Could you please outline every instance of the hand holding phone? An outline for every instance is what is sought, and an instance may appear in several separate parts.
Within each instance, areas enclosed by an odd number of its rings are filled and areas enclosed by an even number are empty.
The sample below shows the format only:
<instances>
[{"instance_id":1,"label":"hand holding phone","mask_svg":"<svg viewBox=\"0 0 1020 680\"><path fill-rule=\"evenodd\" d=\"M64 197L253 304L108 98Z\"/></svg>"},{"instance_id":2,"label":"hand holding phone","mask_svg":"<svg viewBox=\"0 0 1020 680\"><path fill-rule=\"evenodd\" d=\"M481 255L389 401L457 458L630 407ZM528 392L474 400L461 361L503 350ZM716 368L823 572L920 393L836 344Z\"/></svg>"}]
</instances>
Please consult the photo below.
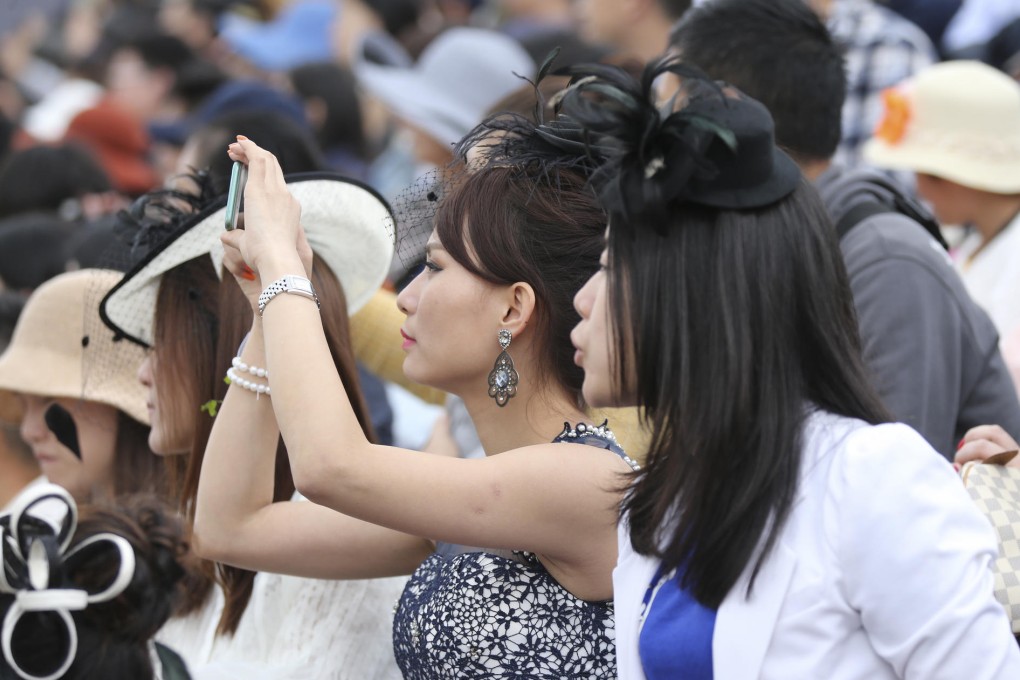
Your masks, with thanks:
<instances>
[{"instance_id":1,"label":"hand holding phone","mask_svg":"<svg viewBox=\"0 0 1020 680\"><path fill-rule=\"evenodd\" d=\"M237 226L240 205L247 176L248 171L246 165L239 161L234 161L232 168L226 207L225 226L227 231L234 230Z\"/></svg>"}]
</instances>

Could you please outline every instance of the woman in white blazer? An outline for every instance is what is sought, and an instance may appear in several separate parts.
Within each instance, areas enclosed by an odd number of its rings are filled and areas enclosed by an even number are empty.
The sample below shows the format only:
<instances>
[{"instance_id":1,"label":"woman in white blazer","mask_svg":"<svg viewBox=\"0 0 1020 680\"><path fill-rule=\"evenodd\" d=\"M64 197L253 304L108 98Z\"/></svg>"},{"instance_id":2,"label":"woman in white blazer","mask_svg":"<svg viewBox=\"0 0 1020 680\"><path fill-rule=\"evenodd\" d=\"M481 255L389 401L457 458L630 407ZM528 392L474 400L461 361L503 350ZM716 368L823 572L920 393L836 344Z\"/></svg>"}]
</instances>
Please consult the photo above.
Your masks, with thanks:
<instances>
[{"instance_id":1,"label":"woman in white blazer","mask_svg":"<svg viewBox=\"0 0 1020 680\"><path fill-rule=\"evenodd\" d=\"M749 679L1020 678L1020 652L992 590L991 562L998 551L992 528L972 504L950 466L911 428L889 423L861 361L852 299L834 231L817 196L789 157L774 147L772 120L764 107L729 87L714 84L674 61L651 65L640 82L612 68L583 73L561 99L562 111L587 134L587 143L606 159L596 178L610 220L602 268L574 298L582 320L574 331L575 361L585 368L584 397L594 406L640 405L655 432L645 468L631 477L619 528L619 561L613 577L620 678ZM673 73L683 87L659 109L652 88L663 89Z\"/></svg>"}]
</instances>

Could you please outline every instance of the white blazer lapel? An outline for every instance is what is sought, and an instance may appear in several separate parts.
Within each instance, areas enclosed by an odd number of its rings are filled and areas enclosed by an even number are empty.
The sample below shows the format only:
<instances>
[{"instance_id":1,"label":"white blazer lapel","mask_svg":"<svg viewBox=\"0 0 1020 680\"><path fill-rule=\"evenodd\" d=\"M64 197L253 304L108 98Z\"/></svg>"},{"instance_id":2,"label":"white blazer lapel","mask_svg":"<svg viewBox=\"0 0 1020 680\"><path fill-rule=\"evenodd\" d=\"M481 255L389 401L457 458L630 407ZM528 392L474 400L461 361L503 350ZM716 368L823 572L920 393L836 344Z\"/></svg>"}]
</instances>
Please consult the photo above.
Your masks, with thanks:
<instances>
[{"instance_id":1,"label":"white blazer lapel","mask_svg":"<svg viewBox=\"0 0 1020 680\"><path fill-rule=\"evenodd\" d=\"M619 543L618 563L613 573L618 670L618 679L623 680L645 680L640 658L638 645L640 630L640 622L643 596L657 569L658 561L649 557L636 554L632 549L625 517L621 522L618 535Z\"/></svg>"},{"instance_id":2,"label":"white blazer lapel","mask_svg":"<svg viewBox=\"0 0 1020 680\"><path fill-rule=\"evenodd\" d=\"M796 554L780 542L765 561L755 580L750 599L745 597L752 568L747 568L725 599L718 611L713 638L713 666L715 680L753 680L759 677L762 664L797 563Z\"/></svg>"}]
</instances>

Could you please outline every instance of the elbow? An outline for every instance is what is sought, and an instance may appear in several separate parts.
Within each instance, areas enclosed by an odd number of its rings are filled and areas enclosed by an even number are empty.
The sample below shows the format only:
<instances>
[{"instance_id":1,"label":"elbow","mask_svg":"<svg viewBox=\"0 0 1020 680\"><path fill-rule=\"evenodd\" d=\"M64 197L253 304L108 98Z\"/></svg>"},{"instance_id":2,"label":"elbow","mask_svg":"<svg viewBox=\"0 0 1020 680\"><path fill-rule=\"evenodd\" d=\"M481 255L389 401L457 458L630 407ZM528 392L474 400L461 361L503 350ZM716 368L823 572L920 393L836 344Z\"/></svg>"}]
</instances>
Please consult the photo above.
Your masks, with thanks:
<instances>
[{"instance_id":1,"label":"elbow","mask_svg":"<svg viewBox=\"0 0 1020 680\"><path fill-rule=\"evenodd\" d=\"M296 491L309 501L319 505L325 505L324 498L326 494L327 487L329 486L328 475L315 473L311 470L300 472L296 469L292 469L293 480Z\"/></svg>"},{"instance_id":2,"label":"elbow","mask_svg":"<svg viewBox=\"0 0 1020 680\"><path fill-rule=\"evenodd\" d=\"M344 474L338 469L336 461L331 461L327 456L302 456L291 458L291 470L295 488L303 497L316 504L330 506L329 498L334 496L340 480L344 480Z\"/></svg>"},{"instance_id":3,"label":"elbow","mask_svg":"<svg viewBox=\"0 0 1020 680\"><path fill-rule=\"evenodd\" d=\"M216 561L216 558L210 554L211 547L217 542L210 539L207 533L196 523L193 528L190 538L190 548L192 553L203 560Z\"/></svg>"},{"instance_id":4,"label":"elbow","mask_svg":"<svg viewBox=\"0 0 1020 680\"><path fill-rule=\"evenodd\" d=\"M228 556L225 549L227 545L226 536L223 532L218 531L214 524L206 520L202 512L197 512L190 539L190 545L192 553L202 559L215 562L225 562Z\"/></svg>"}]
</instances>

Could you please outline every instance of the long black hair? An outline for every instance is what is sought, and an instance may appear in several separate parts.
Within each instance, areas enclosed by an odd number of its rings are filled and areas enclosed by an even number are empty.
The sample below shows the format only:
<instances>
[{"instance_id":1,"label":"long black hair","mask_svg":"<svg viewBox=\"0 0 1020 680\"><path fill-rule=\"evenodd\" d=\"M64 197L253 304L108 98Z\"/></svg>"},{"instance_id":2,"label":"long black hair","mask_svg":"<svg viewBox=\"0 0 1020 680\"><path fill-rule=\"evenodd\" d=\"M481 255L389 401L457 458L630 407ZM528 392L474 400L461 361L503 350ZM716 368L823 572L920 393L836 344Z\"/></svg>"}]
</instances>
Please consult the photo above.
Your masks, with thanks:
<instances>
[{"instance_id":1,"label":"long black hair","mask_svg":"<svg viewBox=\"0 0 1020 680\"><path fill-rule=\"evenodd\" d=\"M620 71L600 69L563 98L563 112L587 131L606 161L596 176L602 178L602 199L610 215L608 284L613 332L618 347L626 339L633 351L618 352L618 379L635 395L654 431L646 466L634 476L623 506L635 551L660 558L666 569L679 568L685 585L703 605L717 608L753 561L752 581L777 539L794 504L798 488L804 421L815 408L876 424L888 419L868 380L861 356L855 311L835 232L814 189L796 174L789 174L788 159L778 154L772 175L739 188L727 174L747 169L753 146L714 120L697 103L702 96L729 99L728 107L772 132L765 108L723 87L702 83L701 95L686 87L683 109L660 111L655 108L652 83L665 71L684 71L677 63L652 64L640 82ZM724 185L707 206L698 196L710 194ZM711 159L726 156L734 162L724 166Z\"/></svg>"}]
</instances>

